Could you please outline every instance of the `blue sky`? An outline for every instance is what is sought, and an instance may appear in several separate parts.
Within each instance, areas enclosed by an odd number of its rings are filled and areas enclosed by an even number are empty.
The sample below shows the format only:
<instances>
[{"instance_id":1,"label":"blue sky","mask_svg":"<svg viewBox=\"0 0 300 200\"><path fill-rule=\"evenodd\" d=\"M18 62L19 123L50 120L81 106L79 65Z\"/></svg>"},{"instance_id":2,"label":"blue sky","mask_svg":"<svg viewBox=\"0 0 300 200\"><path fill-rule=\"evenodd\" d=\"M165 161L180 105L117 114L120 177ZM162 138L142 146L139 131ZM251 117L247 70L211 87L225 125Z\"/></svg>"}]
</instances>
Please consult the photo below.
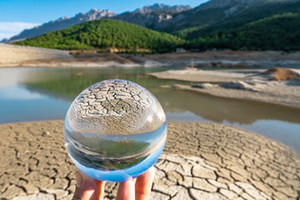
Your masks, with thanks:
<instances>
[{"instance_id":1,"label":"blue sky","mask_svg":"<svg viewBox=\"0 0 300 200\"><path fill-rule=\"evenodd\" d=\"M121 13L127 11L131 11L146 5L151 5L155 3L161 3L169 5L189 5L192 7L198 6L202 3L208 1L206 0L134 0L0 0L0 39L7 38L15 35L25 29L33 27L48 21L56 19L63 16L67 16L71 17L80 12L86 12L93 8L102 9L108 9L116 13Z\"/></svg>"}]
</instances>

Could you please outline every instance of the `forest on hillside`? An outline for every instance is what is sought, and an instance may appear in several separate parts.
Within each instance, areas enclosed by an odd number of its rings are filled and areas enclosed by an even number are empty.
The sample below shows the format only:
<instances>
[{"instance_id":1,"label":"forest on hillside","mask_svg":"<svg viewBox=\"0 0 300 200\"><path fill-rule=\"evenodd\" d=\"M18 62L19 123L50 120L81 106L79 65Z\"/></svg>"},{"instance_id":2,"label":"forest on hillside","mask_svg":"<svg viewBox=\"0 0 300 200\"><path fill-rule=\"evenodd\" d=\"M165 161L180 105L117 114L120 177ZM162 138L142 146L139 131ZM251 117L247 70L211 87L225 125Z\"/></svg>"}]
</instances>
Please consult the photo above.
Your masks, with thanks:
<instances>
[{"instance_id":1,"label":"forest on hillside","mask_svg":"<svg viewBox=\"0 0 300 200\"><path fill-rule=\"evenodd\" d=\"M173 52L178 48L182 48L193 51L202 51L212 49L252 50L274 50L291 51L300 50L300 13L282 13L284 14L275 15L247 23L234 28L227 27L217 28L206 33L197 33L197 27L181 30L176 32L177 36L152 30L125 22L110 19L90 21L61 30L49 33L33 38L22 41L16 42L14 44L31 46L67 50L92 50L104 51L110 48L115 48L122 52L137 53L158 53ZM185 37L194 30L195 32L191 39Z\"/></svg>"},{"instance_id":2,"label":"forest on hillside","mask_svg":"<svg viewBox=\"0 0 300 200\"><path fill-rule=\"evenodd\" d=\"M114 20L106 19L104 20L98 20L86 22L81 24L69 27L58 31L52 32L33 38L22 41L16 42L14 44L31 46L48 48L70 50L76 49L81 50L97 49L98 50L109 48L118 48L128 52L134 52L143 49L147 52L156 52L160 53L174 51L176 47L184 45L184 40L179 38L176 36L165 33L155 31L125 22Z\"/></svg>"},{"instance_id":3,"label":"forest on hillside","mask_svg":"<svg viewBox=\"0 0 300 200\"><path fill-rule=\"evenodd\" d=\"M300 50L300 14L290 13L286 13L281 15L277 15L249 23L234 29L221 29L187 42L185 44L185 48L190 49L196 49L203 50L215 48L216 49L248 50L280 50L287 51Z\"/></svg>"}]
</instances>

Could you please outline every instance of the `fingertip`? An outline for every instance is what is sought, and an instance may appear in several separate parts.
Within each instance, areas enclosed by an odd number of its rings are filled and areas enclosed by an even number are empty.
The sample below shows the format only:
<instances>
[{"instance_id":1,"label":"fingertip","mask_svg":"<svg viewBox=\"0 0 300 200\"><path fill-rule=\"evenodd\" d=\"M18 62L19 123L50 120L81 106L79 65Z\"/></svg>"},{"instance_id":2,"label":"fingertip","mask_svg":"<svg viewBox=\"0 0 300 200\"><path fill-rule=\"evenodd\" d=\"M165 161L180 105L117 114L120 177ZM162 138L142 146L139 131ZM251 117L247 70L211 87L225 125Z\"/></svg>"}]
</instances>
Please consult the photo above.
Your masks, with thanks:
<instances>
[{"instance_id":1,"label":"fingertip","mask_svg":"<svg viewBox=\"0 0 300 200\"><path fill-rule=\"evenodd\" d=\"M147 175L147 176L152 177L154 177L156 172L156 169L152 166L153 167L149 168L150 169L146 171Z\"/></svg>"},{"instance_id":2,"label":"fingertip","mask_svg":"<svg viewBox=\"0 0 300 200\"><path fill-rule=\"evenodd\" d=\"M135 185L134 187L135 183L135 179L129 179L129 180L119 183L118 193L117 194L117 198L115 199L120 200L134 200L135 198L135 189L134 191Z\"/></svg>"},{"instance_id":3,"label":"fingertip","mask_svg":"<svg viewBox=\"0 0 300 200\"><path fill-rule=\"evenodd\" d=\"M145 172L137 178L138 182L142 182L140 181L147 182L145 181L149 182L153 182L152 181L155 175L156 171L154 167L153 166L150 168Z\"/></svg>"},{"instance_id":4,"label":"fingertip","mask_svg":"<svg viewBox=\"0 0 300 200\"><path fill-rule=\"evenodd\" d=\"M150 199L151 190L155 174L155 170L156 171L154 167L152 167L147 170L147 171L137 178L137 179L135 187L135 196L137 200L145 200Z\"/></svg>"},{"instance_id":5,"label":"fingertip","mask_svg":"<svg viewBox=\"0 0 300 200\"><path fill-rule=\"evenodd\" d=\"M77 183L76 184L76 188L75 193L73 199L83 200L93 200L100 199L103 197L104 193L105 182L96 180L86 175L80 171L78 170L76 170L75 174Z\"/></svg>"}]
</instances>

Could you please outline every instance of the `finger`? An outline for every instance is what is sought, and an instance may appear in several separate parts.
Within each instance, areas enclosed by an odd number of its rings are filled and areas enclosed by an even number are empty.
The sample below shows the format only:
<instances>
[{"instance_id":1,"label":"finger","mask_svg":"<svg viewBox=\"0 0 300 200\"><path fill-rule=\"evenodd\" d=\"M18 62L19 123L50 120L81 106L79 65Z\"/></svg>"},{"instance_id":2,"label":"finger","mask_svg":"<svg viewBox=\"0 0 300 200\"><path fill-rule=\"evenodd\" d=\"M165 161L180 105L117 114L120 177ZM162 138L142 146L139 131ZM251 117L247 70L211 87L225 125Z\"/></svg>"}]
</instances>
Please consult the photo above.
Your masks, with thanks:
<instances>
[{"instance_id":1,"label":"finger","mask_svg":"<svg viewBox=\"0 0 300 200\"><path fill-rule=\"evenodd\" d=\"M150 199L150 197L152 185L154 178L155 174L155 170L154 167L152 167L149 169L143 174L137 178L135 186L135 194L136 200L146 200Z\"/></svg>"},{"instance_id":2,"label":"finger","mask_svg":"<svg viewBox=\"0 0 300 200\"><path fill-rule=\"evenodd\" d=\"M134 200L135 198L134 184L134 180L132 179L129 180L124 182L121 182L119 185L118 193L117 194L117 198L115 199L120 200Z\"/></svg>"},{"instance_id":3,"label":"finger","mask_svg":"<svg viewBox=\"0 0 300 200\"><path fill-rule=\"evenodd\" d=\"M97 183L96 187L97 187L95 195L95 199L98 200L102 200L104 196L105 183L107 182L104 181L96 181L96 185Z\"/></svg>"},{"instance_id":4,"label":"finger","mask_svg":"<svg viewBox=\"0 0 300 200\"><path fill-rule=\"evenodd\" d=\"M77 181L75 193L73 199L74 200L99 200L103 199L105 183L104 181L100 181L93 179L86 175L82 173L78 170L75 174L76 174L76 179Z\"/></svg>"}]
</instances>

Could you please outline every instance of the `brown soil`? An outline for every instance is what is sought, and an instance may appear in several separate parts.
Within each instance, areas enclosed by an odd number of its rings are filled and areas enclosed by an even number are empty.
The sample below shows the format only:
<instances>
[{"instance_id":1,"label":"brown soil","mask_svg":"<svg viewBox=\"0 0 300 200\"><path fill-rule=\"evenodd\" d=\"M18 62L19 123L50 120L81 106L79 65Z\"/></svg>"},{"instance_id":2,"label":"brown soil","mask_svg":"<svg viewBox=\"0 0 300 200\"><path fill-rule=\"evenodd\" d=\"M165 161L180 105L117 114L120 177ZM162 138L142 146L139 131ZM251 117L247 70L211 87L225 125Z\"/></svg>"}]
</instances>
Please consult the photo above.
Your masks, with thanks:
<instances>
[{"instance_id":1,"label":"brown soil","mask_svg":"<svg viewBox=\"0 0 300 200\"><path fill-rule=\"evenodd\" d=\"M271 76L271 79L274 80L279 81L283 81L299 79L300 77L300 75L297 73L289 69L281 68L272 68L262 73L263 75L267 75Z\"/></svg>"}]
</instances>

